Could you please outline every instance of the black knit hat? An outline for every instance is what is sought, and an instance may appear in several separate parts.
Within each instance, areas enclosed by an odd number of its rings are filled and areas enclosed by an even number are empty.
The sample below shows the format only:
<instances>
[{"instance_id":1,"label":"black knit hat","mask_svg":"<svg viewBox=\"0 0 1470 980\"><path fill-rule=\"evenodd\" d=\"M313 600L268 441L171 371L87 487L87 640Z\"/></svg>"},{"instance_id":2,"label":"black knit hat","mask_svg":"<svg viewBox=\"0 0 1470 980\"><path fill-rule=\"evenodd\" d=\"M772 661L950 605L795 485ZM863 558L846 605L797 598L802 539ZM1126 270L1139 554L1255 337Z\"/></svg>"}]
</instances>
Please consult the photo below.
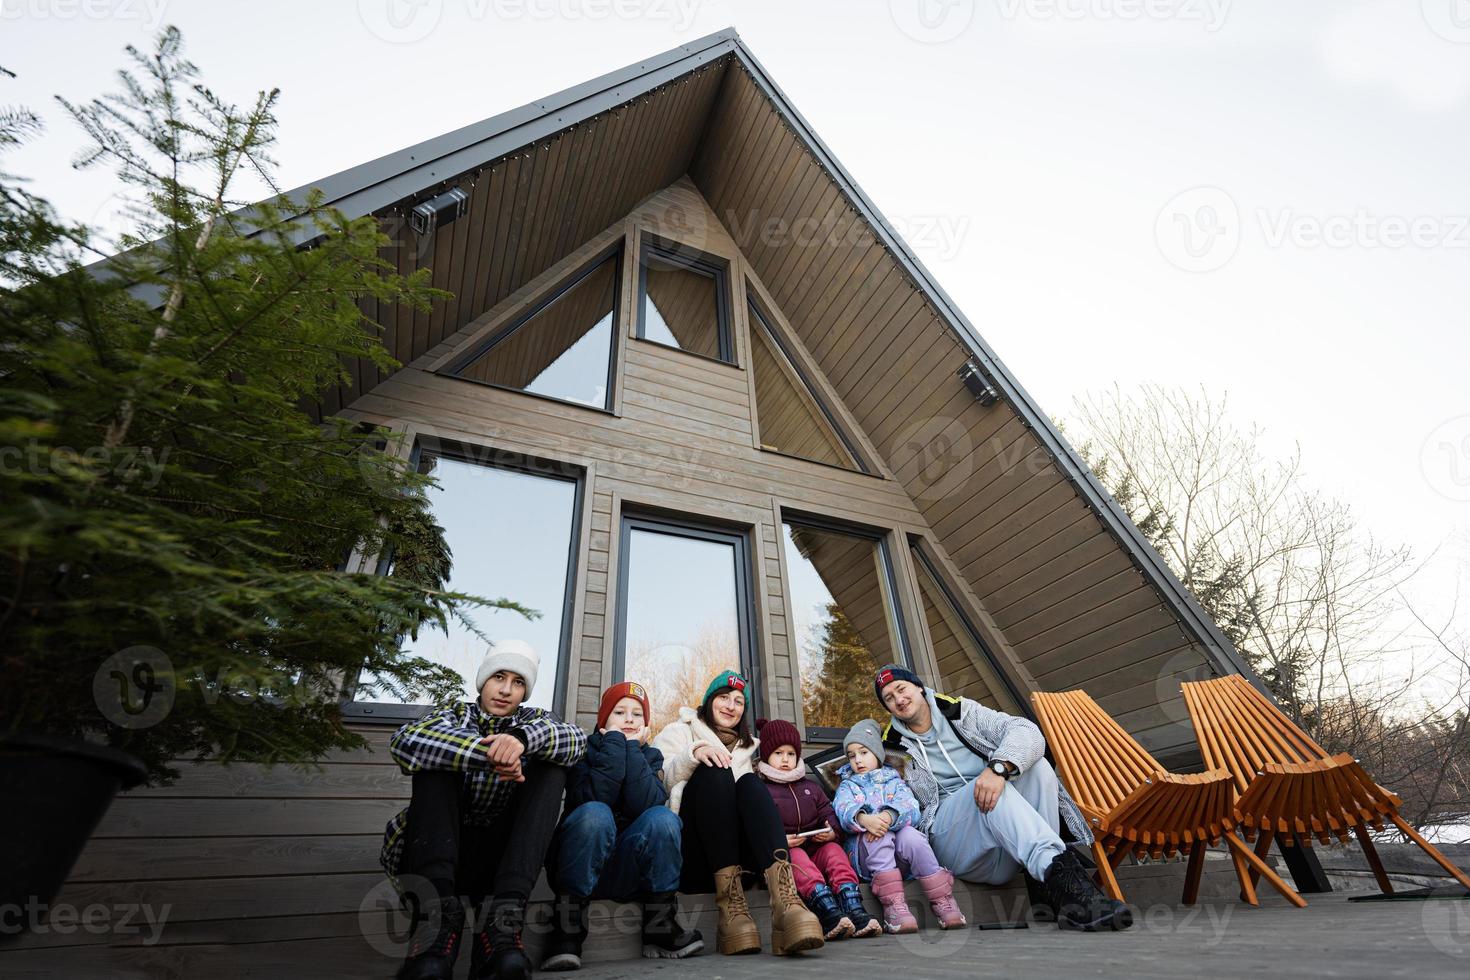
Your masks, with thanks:
<instances>
[{"instance_id":1,"label":"black knit hat","mask_svg":"<svg viewBox=\"0 0 1470 980\"><path fill-rule=\"evenodd\" d=\"M925 685L912 670L896 664L888 664L879 669L876 674L874 684L875 694L879 703L883 704L882 690L888 685L897 681L907 681L915 685L922 691Z\"/></svg>"}]
</instances>

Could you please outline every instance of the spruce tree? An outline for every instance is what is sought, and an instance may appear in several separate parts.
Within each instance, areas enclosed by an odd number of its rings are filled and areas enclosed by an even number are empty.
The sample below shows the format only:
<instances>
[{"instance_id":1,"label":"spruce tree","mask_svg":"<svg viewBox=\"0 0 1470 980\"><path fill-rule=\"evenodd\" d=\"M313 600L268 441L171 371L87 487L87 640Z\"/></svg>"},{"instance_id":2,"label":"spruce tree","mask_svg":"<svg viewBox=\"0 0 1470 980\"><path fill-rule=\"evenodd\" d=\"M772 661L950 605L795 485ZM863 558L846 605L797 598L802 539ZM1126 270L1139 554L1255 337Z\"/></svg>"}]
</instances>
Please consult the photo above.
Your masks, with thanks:
<instances>
[{"instance_id":1,"label":"spruce tree","mask_svg":"<svg viewBox=\"0 0 1470 980\"><path fill-rule=\"evenodd\" d=\"M415 688L450 697L462 680L439 665L399 655L398 638L445 624L471 606L521 607L443 591L451 556L428 507L426 478L401 463L388 435L320 414L322 394L348 379L344 365L359 358L384 371L395 367L366 311L404 304L420 310L444 294L429 288L429 268L402 278L380 255L389 242L373 217L348 219L314 197L245 207L233 196L244 179L273 189L274 90L239 109L204 86L171 27L120 76L121 91L84 104L61 103L91 140L79 166L112 166L135 202L123 253L105 260L90 230L65 223L17 178L0 174L0 377L0 735L34 731L105 741L141 757L155 780L170 778L169 759L192 758L296 763L362 742L342 726L339 692L365 668L389 692ZM348 574L340 570L352 548L396 550L396 575ZM35 115L13 109L0 115L0 150L37 135Z\"/></svg>"}]
</instances>

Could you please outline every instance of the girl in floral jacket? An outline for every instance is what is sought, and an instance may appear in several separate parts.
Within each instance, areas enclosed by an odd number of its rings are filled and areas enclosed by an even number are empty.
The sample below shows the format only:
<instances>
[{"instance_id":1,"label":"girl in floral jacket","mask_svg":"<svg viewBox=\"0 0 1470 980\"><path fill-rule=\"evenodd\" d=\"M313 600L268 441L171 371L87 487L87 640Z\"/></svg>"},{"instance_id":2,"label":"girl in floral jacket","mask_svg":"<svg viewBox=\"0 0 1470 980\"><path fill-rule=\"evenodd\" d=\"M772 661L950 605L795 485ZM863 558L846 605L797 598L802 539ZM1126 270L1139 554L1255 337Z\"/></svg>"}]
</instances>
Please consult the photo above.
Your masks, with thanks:
<instances>
[{"instance_id":1,"label":"girl in floral jacket","mask_svg":"<svg viewBox=\"0 0 1470 980\"><path fill-rule=\"evenodd\" d=\"M963 927L966 921L953 899L953 876L939 864L925 835L916 828L921 814L916 798L896 769L884 763L885 751L881 732L876 722L868 718L854 726L843 739L849 762L837 771L842 779L832 805L843 828L853 834L845 841L853 868L865 879L871 878L872 890L884 907L884 927L891 933L915 933L919 925L906 904L903 881L906 873L918 879L942 929Z\"/></svg>"}]
</instances>

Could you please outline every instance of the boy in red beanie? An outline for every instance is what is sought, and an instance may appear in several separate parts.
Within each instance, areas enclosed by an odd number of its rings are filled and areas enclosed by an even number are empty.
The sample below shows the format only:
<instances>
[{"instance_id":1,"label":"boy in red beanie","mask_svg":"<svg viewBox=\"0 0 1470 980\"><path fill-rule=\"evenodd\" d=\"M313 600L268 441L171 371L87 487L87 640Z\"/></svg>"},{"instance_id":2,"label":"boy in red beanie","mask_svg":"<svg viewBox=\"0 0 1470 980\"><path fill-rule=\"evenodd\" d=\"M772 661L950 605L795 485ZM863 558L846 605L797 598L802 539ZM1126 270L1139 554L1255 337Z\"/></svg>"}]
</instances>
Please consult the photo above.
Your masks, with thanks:
<instances>
[{"instance_id":1,"label":"boy in red beanie","mask_svg":"<svg viewBox=\"0 0 1470 980\"><path fill-rule=\"evenodd\" d=\"M558 893L542 970L578 970L588 930L588 904L593 897L621 901L640 899L643 903L643 954L647 957L683 958L703 950L701 933L683 929L676 920L678 890L682 868L682 826L679 817L666 806L668 794L660 780L664 758L658 749L645 745L648 736L649 700L645 687L625 681L606 689L600 701L596 730L588 737L586 757L568 774L564 816L556 832L546 864L550 881Z\"/></svg>"},{"instance_id":2,"label":"boy in red beanie","mask_svg":"<svg viewBox=\"0 0 1470 980\"><path fill-rule=\"evenodd\" d=\"M783 822L797 890L808 907L817 915L827 940L877 935L883 927L863 906L858 880L841 842L841 825L822 786L809 775L800 754L802 742L796 726L780 719L757 722L760 760L756 769L766 784Z\"/></svg>"}]
</instances>

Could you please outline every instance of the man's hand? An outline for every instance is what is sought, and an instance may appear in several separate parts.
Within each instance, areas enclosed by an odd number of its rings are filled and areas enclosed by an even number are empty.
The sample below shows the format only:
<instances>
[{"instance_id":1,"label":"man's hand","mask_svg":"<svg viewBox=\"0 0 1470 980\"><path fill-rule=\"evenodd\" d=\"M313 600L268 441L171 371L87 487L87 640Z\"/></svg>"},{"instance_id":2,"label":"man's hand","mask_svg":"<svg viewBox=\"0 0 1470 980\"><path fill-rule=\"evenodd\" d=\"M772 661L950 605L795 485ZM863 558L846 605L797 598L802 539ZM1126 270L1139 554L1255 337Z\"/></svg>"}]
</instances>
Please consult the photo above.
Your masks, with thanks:
<instances>
[{"instance_id":1,"label":"man's hand","mask_svg":"<svg viewBox=\"0 0 1470 980\"><path fill-rule=\"evenodd\" d=\"M729 768L732 760L731 754L722 747L705 744L697 747L693 750L694 759L704 765L725 768Z\"/></svg>"},{"instance_id":2,"label":"man's hand","mask_svg":"<svg viewBox=\"0 0 1470 980\"><path fill-rule=\"evenodd\" d=\"M992 811L1006 787L1006 780L991 770L987 769L974 782L973 792L975 805L983 813L988 813Z\"/></svg>"},{"instance_id":3,"label":"man's hand","mask_svg":"<svg viewBox=\"0 0 1470 980\"><path fill-rule=\"evenodd\" d=\"M521 740L510 734L498 734L485 737L481 740L490 761L497 771L512 769L519 771L521 759L525 750L525 745Z\"/></svg>"}]
</instances>

